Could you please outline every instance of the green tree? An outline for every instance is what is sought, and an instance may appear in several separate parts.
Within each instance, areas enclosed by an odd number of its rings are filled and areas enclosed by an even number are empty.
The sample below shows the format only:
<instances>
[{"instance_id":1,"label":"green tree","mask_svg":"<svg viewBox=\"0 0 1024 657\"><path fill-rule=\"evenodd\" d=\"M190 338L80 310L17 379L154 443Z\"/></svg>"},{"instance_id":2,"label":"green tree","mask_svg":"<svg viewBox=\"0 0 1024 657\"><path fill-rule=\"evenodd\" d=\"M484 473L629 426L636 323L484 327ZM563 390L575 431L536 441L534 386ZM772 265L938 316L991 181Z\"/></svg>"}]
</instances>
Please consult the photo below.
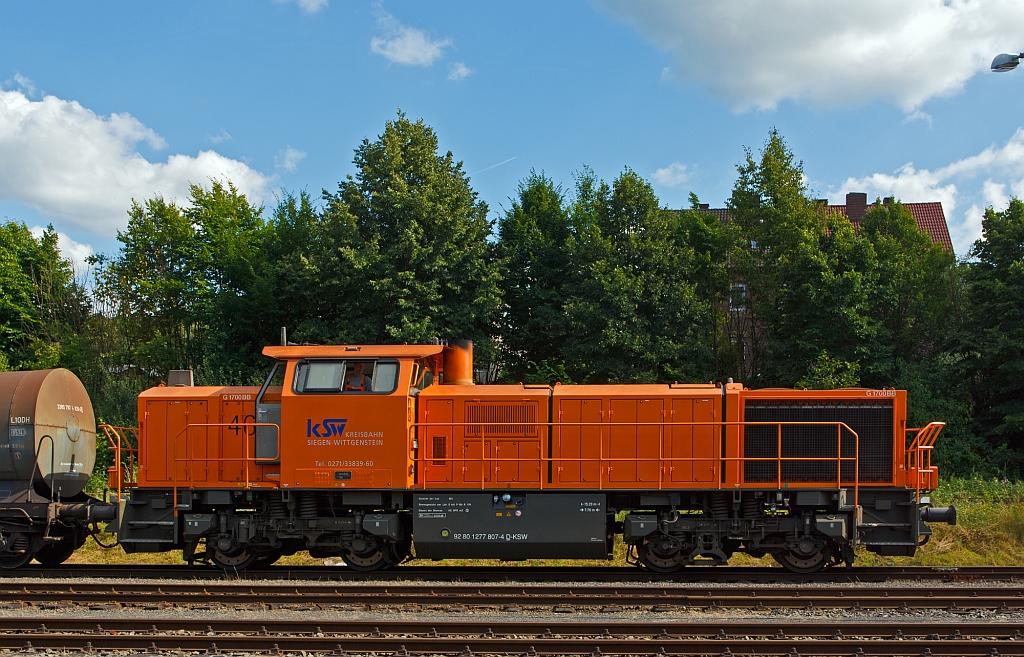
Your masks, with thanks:
<instances>
[{"instance_id":1,"label":"green tree","mask_svg":"<svg viewBox=\"0 0 1024 657\"><path fill-rule=\"evenodd\" d=\"M482 342L492 334L500 302L500 275L487 240L491 230L486 204L480 201L461 165L450 152L440 155L436 133L421 120L411 122L400 112L375 142L364 140L355 153L356 174L341 182L336 194L324 193L324 232L321 253L328 261L317 265L334 295L326 299L322 317L333 317L333 337L341 342L423 342L435 337L467 337Z\"/></svg>"},{"instance_id":2,"label":"green tree","mask_svg":"<svg viewBox=\"0 0 1024 657\"><path fill-rule=\"evenodd\" d=\"M204 247L190 218L175 204L158 197L140 204L134 201L129 212L129 223L124 231L117 231L122 247L114 258L98 258L96 293L116 319L122 341L118 366L132 366L162 376L170 369L195 367L202 363L207 335L207 316L213 286L204 267Z\"/></svg>"},{"instance_id":3,"label":"green tree","mask_svg":"<svg viewBox=\"0 0 1024 657\"><path fill-rule=\"evenodd\" d=\"M570 229L570 221L562 188L542 173L531 172L530 176L520 183L510 208L498 222L497 253L502 266L502 290L505 303L499 329L507 378L532 382L547 381L555 368L555 376L564 371L562 350L569 335L568 318L563 308L565 285L570 272L567 245Z\"/></svg>"},{"instance_id":4,"label":"green tree","mask_svg":"<svg viewBox=\"0 0 1024 657\"><path fill-rule=\"evenodd\" d=\"M203 357L204 375L224 382L226 376L240 382L245 381L264 369L260 352L268 342L276 342L275 334L278 329L272 309L276 300L272 289L274 264L266 251L274 238L273 229L262 217L263 208L254 205L230 183L212 182L208 189L197 185L190 186L190 204L182 211L194 230L197 244L195 267L207 286L206 316L207 332Z\"/></svg>"},{"instance_id":5,"label":"green tree","mask_svg":"<svg viewBox=\"0 0 1024 657\"><path fill-rule=\"evenodd\" d=\"M755 387L775 385L791 386L804 377L815 377L822 352L829 358L844 363L845 372L855 372L874 331L868 300L873 284L874 253L869 242L855 233L852 225L845 217L830 215L807 194L802 167L777 130L772 130L757 160L748 149L728 206L740 236L733 254L736 279L746 286L746 308L731 328L733 339L743 350L741 379Z\"/></svg>"},{"instance_id":6,"label":"green tree","mask_svg":"<svg viewBox=\"0 0 1024 657\"><path fill-rule=\"evenodd\" d=\"M967 288L971 306L970 342L975 351L976 377L973 388L979 432L987 439L992 450L1001 451L1004 470L1019 470L1024 451L1024 202L1014 197L1005 211L997 212L990 208L986 211L983 221L983 237L973 245L971 252L972 260L966 273Z\"/></svg>"},{"instance_id":7,"label":"green tree","mask_svg":"<svg viewBox=\"0 0 1024 657\"><path fill-rule=\"evenodd\" d=\"M943 348L952 317L955 280L955 257L918 228L914 218L903 204L898 201L886 206L878 202L868 208L861 223L861 234L870 242L875 254L875 283L868 298L877 331L865 363L866 382L871 385L891 385L898 376L903 363L925 359L935 355Z\"/></svg>"},{"instance_id":8,"label":"green tree","mask_svg":"<svg viewBox=\"0 0 1024 657\"><path fill-rule=\"evenodd\" d=\"M1 366L14 369L43 369L67 364L85 344L82 333L89 318L91 306L85 287L76 280L72 265L59 251L57 234L51 225L37 239L23 224L8 222L0 226L0 352L3 356Z\"/></svg>"},{"instance_id":9,"label":"green tree","mask_svg":"<svg viewBox=\"0 0 1024 657\"><path fill-rule=\"evenodd\" d=\"M728 338L727 326L734 307L744 302L741 298L733 298L730 255L736 244L738 236L735 224L721 222L717 215L701 211L698 196L690 193L690 209L680 211L676 227L678 243L684 245L691 250L688 280L694 284L697 297L708 306L709 313L708 322L714 353L709 376L723 380L739 371L736 351Z\"/></svg>"},{"instance_id":10,"label":"green tree","mask_svg":"<svg viewBox=\"0 0 1024 657\"><path fill-rule=\"evenodd\" d=\"M562 350L569 370L575 380L595 382L646 382L701 379L708 375L717 330L711 305L696 293L693 247L681 241L686 232L680 228L679 213L662 210L649 184L628 168L610 185L600 181L589 169L577 177L576 195L572 208L572 232L568 243L572 268L564 303L571 325L571 338Z\"/></svg>"}]
</instances>

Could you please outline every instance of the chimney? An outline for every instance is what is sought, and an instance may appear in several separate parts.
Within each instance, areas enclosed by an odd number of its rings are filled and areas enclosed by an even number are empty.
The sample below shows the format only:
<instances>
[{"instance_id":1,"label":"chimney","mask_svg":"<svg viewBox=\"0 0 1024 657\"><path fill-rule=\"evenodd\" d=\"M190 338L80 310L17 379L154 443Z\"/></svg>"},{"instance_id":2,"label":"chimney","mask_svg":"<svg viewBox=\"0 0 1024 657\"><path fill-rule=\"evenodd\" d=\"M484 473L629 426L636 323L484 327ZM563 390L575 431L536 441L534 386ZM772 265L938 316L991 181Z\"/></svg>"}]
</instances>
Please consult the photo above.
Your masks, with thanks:
<instances>
[{"instance_id":1,"label":"chimney","mask_svg":"<svg viewBox=\"0 0 1024 657\"><path fill-rule=\"evenodd\" d=\"M708 210L709 208L709 204L705 203L701 203L700 205L699 203L699 210L704 211Z\"/></svg>"},{"instance_id":2,"label":"chimney","mask_svg":"<svg viewBox=\"0 0 1024 657\"><path fill-rule=\"evenodd\" d=\"M891 197L885 197L883 200L883 205L884 207L888 207L894 203L894 197L890 196Z\"/></svg>"},{"instance_id":3,"label":"chimney","mask_svg":"<svg viewBox=\"0 0 1024 657\"><path fill-rule=\"evenodd\" d=\"M864 216L866 207L867 193L848 193L846 196L846 213L849 220L854 223L859 223Z\"/></svg>"}]
</instances>

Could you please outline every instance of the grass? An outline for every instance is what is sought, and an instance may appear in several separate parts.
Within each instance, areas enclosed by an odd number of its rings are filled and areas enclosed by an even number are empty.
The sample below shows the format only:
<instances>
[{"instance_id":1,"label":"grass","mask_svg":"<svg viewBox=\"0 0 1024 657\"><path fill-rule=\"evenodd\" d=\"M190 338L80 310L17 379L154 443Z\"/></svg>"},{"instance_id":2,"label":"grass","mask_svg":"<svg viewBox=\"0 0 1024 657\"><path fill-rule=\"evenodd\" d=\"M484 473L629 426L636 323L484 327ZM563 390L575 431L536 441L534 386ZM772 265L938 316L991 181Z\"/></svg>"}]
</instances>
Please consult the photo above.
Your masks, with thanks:
<instances>
[{"instance_id":1,"label":"grass","mask_svg":"<svg viewBox=\"0 0 1024 657\"><path fill-rule=\"evenodd\" d=\"M932 524L933 538L913 557L882 557L858 548L857 565L923 565L932 566L1019 565L1024 563L1024 482L975 479L951 479L940 482L939 488L930 495L934 506L956 505L958 513L958 525ZM140 564L181 564L181 552L126 554L118 547L108 550L102 549L91 539L70 558L68 563ZM510 567L544 565L625 565L625 551L619 536L616 541L613 560L596 562L581 560L531 560L512 562L493 560L466 560L456 559L439 562L412 560L411 565L502 565ZM336 559L314 559L304 552L281 559L278 563L285 565L316 565L336 563ZM774 565L770 557L760 560L738 554L729 563L733 565ZM101 535L103 543L113 543L113 536Z\"/></svg>"}]
</instances>

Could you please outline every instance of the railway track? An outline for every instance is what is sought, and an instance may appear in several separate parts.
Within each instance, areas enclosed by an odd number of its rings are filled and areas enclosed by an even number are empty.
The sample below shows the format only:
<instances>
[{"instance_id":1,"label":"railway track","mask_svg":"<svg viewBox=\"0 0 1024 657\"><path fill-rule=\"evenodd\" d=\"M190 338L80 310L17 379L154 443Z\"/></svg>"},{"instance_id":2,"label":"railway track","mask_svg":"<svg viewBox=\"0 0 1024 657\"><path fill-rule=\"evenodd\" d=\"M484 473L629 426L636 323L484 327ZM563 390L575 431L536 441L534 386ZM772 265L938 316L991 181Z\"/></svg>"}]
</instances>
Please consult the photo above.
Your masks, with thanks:
<instances>
[{"instance_id":1,"label":"railway track","mask_svg":"<svg viewBox=\"0 0 1024 657\"><path fill-rule=\"evenodd\" d=\"M618 567L446 566L404 566L389 570L366 573L335 566L274 566L237 573L225 572L213 567L178 565L89 565L79 564L50 568L32 566L11 570L0 570L0 581L6 578L118 578L215 580L232 579L263 580L400 581L509 581L614 582L875 582L898 580L931 581L1024 581L1024 567L839 567L810 575L795 574L778 567L693 567L668 575L655 573L635 567Z\"/></svg>"},{"instance_id":2,"label":"railway track","mask_svg":"<svg viewBox=\"0 0 1024 657\"><path fill-rule=\"evenodd\" d=\"M947 610L955 613L981 609L1006 613L1024 610L1024 591L1021 587L973 585L912 586L804 585L740 585L714 588L679 585L626 584L606 585L529 584L521 585L494 584L475 586L465 584L329 584L317 583L189 582L175 581L132 583L115 583L67 581L46 582L33 581L0 583L0 608L93 606L99 608L130 607L157 610L167 606L205 608L233 606L237 608L269 609L282 608L365 610L395 608L452 611L480 608L502 611L546 611L558 613L600 609L610 611L641 608L666 612L684 609L801 609L834 608L853 610L882 609L910 612L918 610Z\"/></svg>"},{"instance_id":3,"label":"railway track","mask_svg":"<svg viewBox=\"0 0 1024 657\"><path fill-rule=\"evenodd\" d=\"M791 657L814 655L946 655L979 656L1024 655L1024 638L1017 623L852 622L800 623L731 621L663 624L634 622L600 623L473 622L453 621L351 621L130 619L62 618L36 618L0 619L0 648L27 651L50 649L90 652L103 650L144 651L155 654L166 651L205 651L207 655L240 651L273 654L307 652L340 655L350 652L387 654L526 655L784 655Z\"/></svg>"}]
</instances>

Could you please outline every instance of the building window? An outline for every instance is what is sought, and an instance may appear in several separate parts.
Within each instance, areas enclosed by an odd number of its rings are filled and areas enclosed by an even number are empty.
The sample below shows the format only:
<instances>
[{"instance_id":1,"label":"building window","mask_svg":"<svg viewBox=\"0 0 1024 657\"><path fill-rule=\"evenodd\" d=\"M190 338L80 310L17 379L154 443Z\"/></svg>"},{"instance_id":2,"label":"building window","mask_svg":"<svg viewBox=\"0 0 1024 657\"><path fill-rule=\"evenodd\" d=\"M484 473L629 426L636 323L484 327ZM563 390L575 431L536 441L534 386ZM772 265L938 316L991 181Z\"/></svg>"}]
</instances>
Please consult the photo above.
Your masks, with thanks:
<instances>
[{"instance_id":1,"label":"building window","mask_svg":"<svg viewBox=\"0 0 1024 657\"><path fill-rule=\"evenodd\" d=\"M747 296L746 285L742 283L733 283L730 292L729 309L733 312L744 312L746 309L746 304Z\"/></svg>"}]
</instances>

